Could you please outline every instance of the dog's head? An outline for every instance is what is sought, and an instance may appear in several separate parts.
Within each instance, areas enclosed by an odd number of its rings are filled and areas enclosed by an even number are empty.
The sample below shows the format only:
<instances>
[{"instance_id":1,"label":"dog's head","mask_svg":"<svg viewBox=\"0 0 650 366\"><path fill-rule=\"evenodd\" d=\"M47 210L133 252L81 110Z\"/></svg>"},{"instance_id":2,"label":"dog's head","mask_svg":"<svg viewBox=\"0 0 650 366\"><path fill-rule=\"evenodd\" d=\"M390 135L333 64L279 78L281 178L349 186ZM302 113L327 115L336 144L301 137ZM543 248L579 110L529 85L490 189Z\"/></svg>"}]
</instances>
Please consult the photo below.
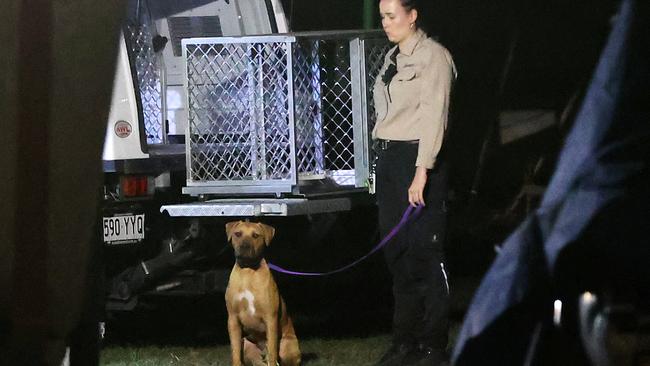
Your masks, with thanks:
<instances>
[{"instance_id":1,"label":"dog's head","mask_svg":"<svg viewBox=\"0 0 650 366\"><path fill-rule=\"evenodd\" d=\"M262 259L264 254L264 248L270 245L270 243L275 233L275 229L268 225L261 223L255 223L240 221L226 223L226 233L228 241L232 243L234 249L236 260L240 267L256 268Z\"/></svg>"}]
</instances>

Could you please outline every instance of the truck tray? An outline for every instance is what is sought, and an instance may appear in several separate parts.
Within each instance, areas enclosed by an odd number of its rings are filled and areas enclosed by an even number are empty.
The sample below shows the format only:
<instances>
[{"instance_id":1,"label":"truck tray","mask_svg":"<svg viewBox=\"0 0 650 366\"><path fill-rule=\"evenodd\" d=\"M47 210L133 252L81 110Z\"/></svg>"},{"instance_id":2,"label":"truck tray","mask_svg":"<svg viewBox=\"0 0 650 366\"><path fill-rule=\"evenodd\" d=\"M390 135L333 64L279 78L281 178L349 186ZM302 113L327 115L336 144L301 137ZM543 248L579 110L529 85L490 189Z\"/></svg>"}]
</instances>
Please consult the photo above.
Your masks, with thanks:
<instances>
[{"instance_id":1,"label":"truck tray","mask_svg":"<svg viewBox=\"0 0 650 366\"><path fill-rule=\"evenodd\" d=\"M167 213L173 217L206 217L249 216L293 216L345 211L349 211L352 206L352 200L348 197L324 198L311 199L303 198L281 198L277 199L269 198L231 199L216 199L203 202L169 205L162 206L160 210L163 213Z\"/></svg>"}]
</instances>

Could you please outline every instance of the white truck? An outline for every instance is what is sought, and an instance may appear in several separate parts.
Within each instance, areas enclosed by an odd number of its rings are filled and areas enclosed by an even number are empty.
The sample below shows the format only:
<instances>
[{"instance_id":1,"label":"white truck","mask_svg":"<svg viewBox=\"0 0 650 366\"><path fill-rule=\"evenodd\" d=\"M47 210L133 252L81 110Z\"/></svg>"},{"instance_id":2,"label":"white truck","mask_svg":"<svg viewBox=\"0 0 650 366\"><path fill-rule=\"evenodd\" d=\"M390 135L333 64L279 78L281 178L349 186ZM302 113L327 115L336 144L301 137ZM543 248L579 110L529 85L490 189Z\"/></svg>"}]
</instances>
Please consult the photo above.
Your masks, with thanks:
<instances>
[{"instance_id":1,"label":"white truck","mask_svg":"<svg viewBox=\"0 0 650 366\"><path fill-rule=\"evenodd\" d=\"M136 306L141 295L203 294L224 291L229 264L220 270L217 261L221 233L207 231L203 222L262 216L290 217L347 211L359 202L371 202L372 170L369 131L373 123L370 86L389 46L382 32L360 31L289 33L280 0L154 1L132 1L120 43L111 109L107 125L103 160L105 175L103 212L100 231L104 249L109 309L128 310Z\"/></svg>"}]
</instances>

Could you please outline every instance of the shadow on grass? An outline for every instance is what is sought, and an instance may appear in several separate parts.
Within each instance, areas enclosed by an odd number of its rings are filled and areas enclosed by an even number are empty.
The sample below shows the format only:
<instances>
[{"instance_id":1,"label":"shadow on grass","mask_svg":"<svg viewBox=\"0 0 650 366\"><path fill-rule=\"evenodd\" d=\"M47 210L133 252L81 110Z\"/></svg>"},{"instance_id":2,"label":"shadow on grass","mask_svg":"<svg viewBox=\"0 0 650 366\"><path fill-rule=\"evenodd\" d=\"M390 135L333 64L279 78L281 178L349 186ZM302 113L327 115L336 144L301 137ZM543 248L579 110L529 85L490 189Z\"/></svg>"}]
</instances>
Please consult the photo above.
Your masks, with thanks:
<instances>
[{"instance_id":1,"label":"shadow on grass","mask_svg":"<svg viewBox=\"0 0 650 366\"><path fill-rule=\"evenodd\" d=\"M302 364L309 364L319 359L319 358L318 354L311 352L313 353L306 353L302 354L302 360L301 358Z\"/></svg>"}]
</instances>

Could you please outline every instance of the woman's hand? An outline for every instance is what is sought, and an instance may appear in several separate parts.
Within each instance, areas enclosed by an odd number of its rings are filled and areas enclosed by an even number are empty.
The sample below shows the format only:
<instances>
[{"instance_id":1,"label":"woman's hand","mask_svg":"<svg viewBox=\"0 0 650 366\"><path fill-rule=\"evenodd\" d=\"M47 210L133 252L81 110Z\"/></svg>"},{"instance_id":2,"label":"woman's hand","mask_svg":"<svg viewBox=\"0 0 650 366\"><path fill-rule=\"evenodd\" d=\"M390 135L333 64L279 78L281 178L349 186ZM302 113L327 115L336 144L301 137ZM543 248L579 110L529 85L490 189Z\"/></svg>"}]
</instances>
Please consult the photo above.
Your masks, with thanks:
<instances>
[{"instance_id":1,"label":"woman's hand","mask_svg":"<svg viewBox=\"0 0 650 366\"><path fill-rule=\"evenodd\" d=\"M424 167L417 166L414 178L411 185L408 190L408 194L409 202L411 206L415 207L419 205L425 205L424 198L424 188L426 184L427 180L427 169Z\"/></svg>"}]
</instances>

